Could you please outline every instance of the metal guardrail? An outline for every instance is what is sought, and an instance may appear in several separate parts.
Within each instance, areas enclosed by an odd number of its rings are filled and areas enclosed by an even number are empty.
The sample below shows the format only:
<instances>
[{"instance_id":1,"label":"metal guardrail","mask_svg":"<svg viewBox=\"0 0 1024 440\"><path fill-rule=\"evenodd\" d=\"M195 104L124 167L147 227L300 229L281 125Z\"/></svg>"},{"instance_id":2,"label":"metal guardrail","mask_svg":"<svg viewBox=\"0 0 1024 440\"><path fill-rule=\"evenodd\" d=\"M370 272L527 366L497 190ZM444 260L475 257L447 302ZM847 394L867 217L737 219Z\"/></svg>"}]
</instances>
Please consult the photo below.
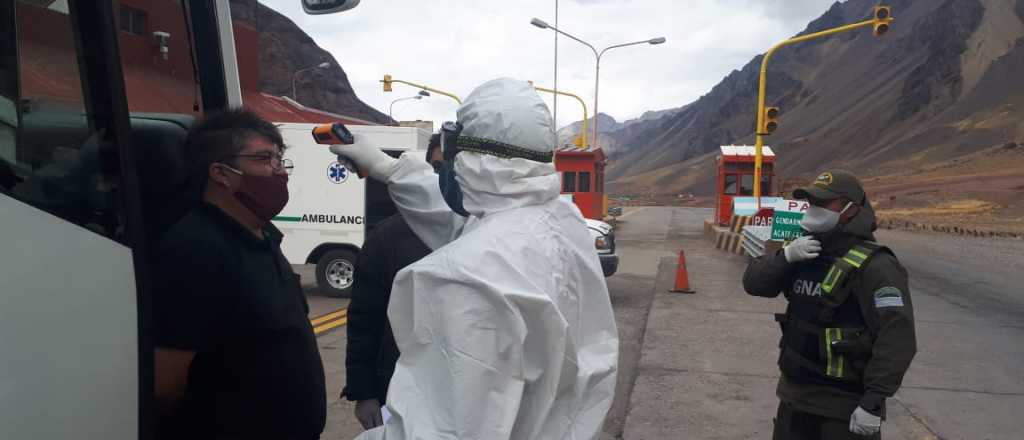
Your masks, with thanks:
<instances>
[{"instance_id":1,"label":"metal guardrail","mask_svg":"<svg viewBox=\"0 0 1024 440\"><path fill-rule=\"evenodd\" d=\"M771 228L764 226L744 226L742 229L742 247L748 255L755 258L763 255L765 251L765 243L770 240L771 234Z\"/></svg>"}]
</instances>

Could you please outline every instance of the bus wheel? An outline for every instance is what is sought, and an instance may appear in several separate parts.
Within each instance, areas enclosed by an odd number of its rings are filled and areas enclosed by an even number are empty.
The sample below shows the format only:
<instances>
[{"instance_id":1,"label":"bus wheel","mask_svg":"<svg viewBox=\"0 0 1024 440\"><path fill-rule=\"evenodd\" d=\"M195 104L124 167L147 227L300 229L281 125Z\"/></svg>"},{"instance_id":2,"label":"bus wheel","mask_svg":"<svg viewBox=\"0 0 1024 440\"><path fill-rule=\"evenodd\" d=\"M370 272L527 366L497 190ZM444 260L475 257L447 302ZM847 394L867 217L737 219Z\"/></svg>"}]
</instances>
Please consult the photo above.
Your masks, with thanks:
<instances>
[{"instance_id":1,"label":"bus wheel","mask_svg":"<svg viewBox=\"0 0 1024 440\"><path fill-rule=\"evenodd\" d=\"M338 298L350 298L354 279L356 254L346 249L335 249L327 252L319 259L316 269L316 277L319 290L328 296Z\"/></svg>"}]
</instances>

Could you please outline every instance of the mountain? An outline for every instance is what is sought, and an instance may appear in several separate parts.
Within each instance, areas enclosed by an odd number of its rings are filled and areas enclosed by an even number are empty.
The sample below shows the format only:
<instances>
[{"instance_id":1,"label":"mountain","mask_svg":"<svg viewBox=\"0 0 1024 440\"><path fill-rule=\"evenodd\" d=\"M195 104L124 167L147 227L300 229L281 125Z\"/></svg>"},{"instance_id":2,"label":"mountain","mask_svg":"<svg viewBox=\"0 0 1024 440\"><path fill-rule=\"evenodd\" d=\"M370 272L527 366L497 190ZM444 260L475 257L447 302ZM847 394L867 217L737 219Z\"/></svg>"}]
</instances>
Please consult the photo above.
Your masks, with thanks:
<instances>
[{"instance_id":1,"label":"mountain","mask_svg":"<svg viewBox=\"0 0 1024 440\"><path fill-rule=\"evenodd\" d=\"M256 29L259 34L260 91L277 96L292 96L292 77L296 71L327 61L332 65L328 68L311 70L300 75L296 80L296 98L302 105L373 122L388 124L393 122L387 115L362 102L356 95L342 67L330 53L320 47L290 19L255 0L230 0L232 19L245 22Z\"/></svg>"},{"instance_id":2,"label":"mountain","mask_svg":"<svg viewBox=\"0 0 1024 440\"><path fill-rule=\"evenodd\" d=\"M612 116L602 113L598 116L600 144L607 154L614 155L618 154L621 146L618 141L628 129L637 127L631 127L638 123L647 122L654 122L684 110L687 106L676 108L644 112L640 117L619 123ZM579 135L582 127L582 121L577 121L561 128L558 132L559 144L571 143L573 138ZM588 126L588 143L594 143L589 137L592 132L592 126ZM588 119L588 124L592 124L594 118Z\"/></svg>"},{"instance_id":3,"label":"mountain","mask_svg":"<svg viewBox=\"0 0 1024 440\"><path fill-rule=\"evenodd\" d=\"M619 129L622 124L618 123L615 118L604 113L599 113L598 115L587 120L588 127L587 128L588 143L593 143L590 138L593 132L593 125L595 118L598 122L599 135L615 131ZM559 129L557 134L560 145L571 143L574 137L580 134L583 126L583 121L577 121ZM609 149L609 146L604 147Z\"/></svg>"},{"instance_id":4,"label":"mountain","mask_svg":"<svg viewBox=\"0 0 1024 440\"><path fill-rule=\"evenodd\" d=\"M887 175L970 155L1005 143L1024 140L1024 36L1024 0L891 0L895 21L889 33L879 39L867 28L779 49L769 63L767 104L781 107L780 128L765 140L779 155L778 172L784 177L807 177L826 167L842 167L864 175ZM753 143L758 77L762 56L756 56L697 100L661 117L629 121L602 135L611 147L608 186L615 193L645 192L669 194L688 192L711 195L715 176L714 159L720 145ZM801 35L868 18L876 0L851 0L836 4L806 27Z\"/></svg>"}]
</instances>

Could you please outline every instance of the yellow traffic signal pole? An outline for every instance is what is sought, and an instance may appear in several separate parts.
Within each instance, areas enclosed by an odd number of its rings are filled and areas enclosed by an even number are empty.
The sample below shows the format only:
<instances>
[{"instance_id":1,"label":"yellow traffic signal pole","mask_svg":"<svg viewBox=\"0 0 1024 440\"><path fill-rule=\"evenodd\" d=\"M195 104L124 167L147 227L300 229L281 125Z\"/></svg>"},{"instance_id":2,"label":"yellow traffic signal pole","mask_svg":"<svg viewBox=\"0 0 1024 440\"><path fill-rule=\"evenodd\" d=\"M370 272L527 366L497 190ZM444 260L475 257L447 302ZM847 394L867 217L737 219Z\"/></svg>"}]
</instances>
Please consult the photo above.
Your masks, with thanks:
<instances>
[{"instance_id":1,"label":"yellow traffic signal pole","mask_svg":"<svg viewBox=\"0 0 1024 440\"><path fill-rule=\"evenodd\" d=\"M587 145L588 117L588 111L585 102L577 95L559 90L559 91L534 85L534 88L537 90L555 94L573 97L580 103L583 109L582 136L584 149Z\"/></svg>"},{"instance_id":2,"label":"yellow traffic signal pole","mask_svg":"<svg viewBox=\"0 0 1024 440\"><path fill-rule=\"evenodd\" d=\"M889 8L885 7L886 15L880 18L878 12L880 7L875 7L875 18L810 34L792 38L776 45L765 53L760 70L757 115L755 150L754 196L757 204L757 209L761 209L761 174L763 158L762 152L763 146L763 136L769 134L764 132L765 103L766 95L766 77L768 62L775 51L786 46L864 27L873 26L877 28L881 25L887 25L894 20L888 12ZM887 27L880 31L885 32Z\"/></svg>"},{"instance_id":3,"label":"yellow traffic signal pole","mask_svg":"<svg viewBox=\"0 0 1024 440\"><path fill-rule=\"evenodd\" d=\"M407 81L391 79L389 75L385 75L385 78L381 82L385 84L384 92L390 92L390 83L400 83L449 97L455 100L458 104L462 104L461 100L457 95L447 92L423 85Z\"/></svg>"}]
</instances>

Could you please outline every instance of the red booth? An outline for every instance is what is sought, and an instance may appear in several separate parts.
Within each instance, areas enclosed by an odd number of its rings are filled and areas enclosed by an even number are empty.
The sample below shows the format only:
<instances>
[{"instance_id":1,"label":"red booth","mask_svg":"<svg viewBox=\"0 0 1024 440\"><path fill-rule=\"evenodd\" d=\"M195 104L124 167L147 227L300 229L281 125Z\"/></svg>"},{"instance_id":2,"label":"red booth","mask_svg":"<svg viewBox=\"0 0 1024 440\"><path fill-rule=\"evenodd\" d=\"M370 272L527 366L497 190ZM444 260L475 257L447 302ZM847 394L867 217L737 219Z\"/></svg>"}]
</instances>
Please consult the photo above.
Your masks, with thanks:
<instances>
[{"instance_id":1,"label":"red booth","mask_svg":"<svg viewBox=\"0 0 1024 440\"><path fill-rule=\"evenodd\" d=\"M733 198L740 196L752 197L754 190L754 176L755 146L720 146L720 154L717 159L718 173L716 188L716 220L718 224L725 225L730 223L733 212ZM774 166L776 157L772 149L764 145L763 150L761 197L772 196L774 189Z\"/></svg>"},{"instance_id":2,"label":"red booth","mask_svg":"<svg viewBox=\"0 0 1024 440\"><path fill-rule=\"evenodd\" d=\"M562 174L562 195L572 195L574 202L586 218L602 220L606 213L606 198L604 190L604 175L606 163L606 158L602 149L592 147L585 149L568 146L556 150L555 168Z\"/></svg>"}]
</instances>

